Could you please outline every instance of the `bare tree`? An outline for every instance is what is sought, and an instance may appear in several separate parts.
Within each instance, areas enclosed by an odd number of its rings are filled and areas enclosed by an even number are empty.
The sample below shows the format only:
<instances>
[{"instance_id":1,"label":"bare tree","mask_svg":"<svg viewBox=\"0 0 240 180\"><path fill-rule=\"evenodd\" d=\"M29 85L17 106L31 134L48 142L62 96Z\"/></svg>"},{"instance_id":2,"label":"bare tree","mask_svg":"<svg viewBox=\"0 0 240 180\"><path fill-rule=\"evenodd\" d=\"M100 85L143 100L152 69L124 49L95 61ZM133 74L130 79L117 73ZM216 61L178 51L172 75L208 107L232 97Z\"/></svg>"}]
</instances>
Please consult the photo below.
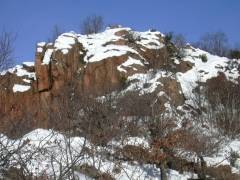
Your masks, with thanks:
<instances>
[{"instance_id":1,"label":"bare tree","mask_svg":"<svg viewBox=\"0 0 240 180\"><path fill-rule=\"evenodd\" d=\"M228 57L232 59L240 59L240 49L231 49L229 52Z\"/></svg>"},{"instance_id":2,"label":"bare tree","mask_svg":"<svg viewBox=\"0 0 240 180\"><path fill-rule=\"evenodd\" d=\"M44 139L39 142L39 144L32 149L32 148L29 143L29 139L24 138L16 139L11 139L8 137L0 133L0 175L7 179L15 179L28 180L32 179L33 174L32 173L27 164L35 158L45 147L47 143L48 142L44 142ZM45 139L51 138L53 134L49 134L51 135L45 137Z\"/></svg>"},{"instance_id":3,"label":"bare tree","mask_svg":"<svg viewBox=\"0 0 240 180\"><path fill-rule=\"evenodd\" d=\"M13 34L2 31L4 32L0 33L0 71L1 71L8 68L12 65L14 61L13 58L13 54L14 50L13 47L13 43L16 37Z\"/></svg>"},{"instance_id":4,"label":"bare tree","mask_svg":"<svg viewBox=\"0 0 240 180\"><path fill-rule=\"evenodd\" d=\"M172 41L175 46L177 49L177 56L181 58L185 57L185 53L184 49L186 45L186 40L183 34L173 34L173 38Z\"/></svg>"},{"instance_id":5,"label":"bare tree","mask_svg":"<svg viewBox=\"0 0 240 180\"><path fill-rule=\"evenodd\" d=\"M81 29L82 27L82 33L85 34L94 34L99 32L103 29L104 23L103 18L102 16L92 15L93 16L89 16L83 21L82 25Z\"/></svg>"},{"instance_id":6,"label":"bare tree","mask_svg":"<svg viewBox=\"0 0 240 180\"><path fill-rule=\"evenodd\" d=\"M207 33L203 35L200 39L195 45L197 47L201 49L220 56L225 56L227 52L227 45L228 39L225 33L223 32L216 32L212 33Z\"/></svg>"},{"instance_id":7,"label":"bare tree","mask_svg":"<svg viewBox=\"0 0 240 180\"><path fill-rule=\"evenodd\" d=\"M57 25L54 25L54 26L51 32L51 36L48 40L49 42L53 42L57 39L59 35L61 35L64 31L62 28Z\"/></svg>"},{"instance_id":8,"label":"bare tree","mask_svg":"<svg viewBox=\"0 0 240 180\"><path fill-rule=\"evenodd\" d=\"M172 40L175 46L180 49L185 47L186 43L186 40L183 34L173 34L173 36Z\"/></svg>"},{"instance_id":9,"label":"bare tree","mask_svg":"<svg viewBox=\"0 0 240 180\"><path fill-rule=\"evenodd\" d=\"M209 118L222 135L226 135L231 138L235 138L239 135L240 131L239 120L240 112L240 108L239 83L235 84L226 80L225 77L223 78L214 78L210 80L209 81L207 89L207 96L209 101L209 105L208 109L212 109L211 117Z\"/></svg>"}]
</instances>

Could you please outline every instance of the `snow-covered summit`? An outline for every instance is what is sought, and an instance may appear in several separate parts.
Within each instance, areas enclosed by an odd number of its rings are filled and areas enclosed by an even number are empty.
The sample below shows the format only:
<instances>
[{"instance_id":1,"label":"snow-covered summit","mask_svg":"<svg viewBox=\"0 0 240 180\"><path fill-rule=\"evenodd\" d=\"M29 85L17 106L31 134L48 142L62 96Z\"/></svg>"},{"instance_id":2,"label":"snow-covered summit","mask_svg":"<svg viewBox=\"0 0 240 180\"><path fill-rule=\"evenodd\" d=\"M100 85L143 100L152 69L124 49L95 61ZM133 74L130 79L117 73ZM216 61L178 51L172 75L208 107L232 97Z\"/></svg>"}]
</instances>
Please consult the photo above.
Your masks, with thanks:
<instances>
[{"instance_id":1,"label":"snow-covered summit","mask_svg":"<svg viewBox=\"0 0 240 180\"><path fill-rule=\"evenodd\" d=\"M78 56L71 57L71 61L77 61L73 58L79 58L85 63L84 67L77 67L78 71L82 71L89 66L85 64L97 63L109 59L113 61L119 74L130 81L137 80L141 91L152 92L161 84L158 77L164 77L161 75L164 71L168 71L161 66L157 67L151 66L151 61L158 62L154 64L161 64L166 63L176 67L181 66L182 63L187 63L191 65L191 67L183 72L175 71L171 73L172 78L175 78L181 85L181 89L178 91L183 91L186 98L191 95L191 91L197 86L197 82L205 82L213 77L217 77L219 73L224 73L230 81L235 82L239 76L239 60L233 60L223 57L219 57L198 49L193 48L188 44L184 50L184 58L175 57L173 65L169 59L168 62L160 62L164 61L165 41L164 42L165 35L160 32L151 30L144 32L133 31L131 28L118 27L116 28L108 28L104 31L100 33L87 35L78 34L74 32L63 33L52 43L41 42L37 44L37 54L40 54L40 65L47 66L51 63L58 63L67 57L72 49L76 48L76 45L81 47L77 52ZM23 68L23 65L19 65L15 67L0 73L4 75L8 72L16 75L20 77L28 77L23 81L28 82L37 79L35 72L29 72ZM152 74L152 68L158 69L159 74L151 78L148 83L154 85L149 85L148 90L142 86L150 78L148 74ZM57 52L61 52L64 57L56 56ZM206 61L203 62L202 56L206 56ZM24 65L33 66L33 64L27 63ZM133 84L129 85L128 90L132 88ZM121 58L121 60L116 61L116 58ZM148 78L142 78L145 76Z\"/></svg>"},{"instance_id":2,"label":"snow-covered summit","mask_svg":"<svg viewBox=\"0 0 240 180\"><path fill-rule=\"evenodd\" d=\"M129 52L132 53L139 54L133 47L129 47L124 41L126 41L126 32L130 33L131 38L135 38L137 43L138 44L145 48L152 49L157 49L161 48L165 45L159 41L163 35L159 32L153 32L149 31L145 32L137 32L133 31L129 28L116 28L112 29L106 29L104 32L96 34L86 35L77 34L73 32L61 34L56 40L54 44L54 48L58 50L62 50L65 55L75 42L77 42L83 45L83 47L86 52L84 59L85 62L94 62L109 58L110 57L123 55ZM121 32L124 34L121 36ZM79 52L82 53L84 52Z\"/></svg>"}]
</instances>

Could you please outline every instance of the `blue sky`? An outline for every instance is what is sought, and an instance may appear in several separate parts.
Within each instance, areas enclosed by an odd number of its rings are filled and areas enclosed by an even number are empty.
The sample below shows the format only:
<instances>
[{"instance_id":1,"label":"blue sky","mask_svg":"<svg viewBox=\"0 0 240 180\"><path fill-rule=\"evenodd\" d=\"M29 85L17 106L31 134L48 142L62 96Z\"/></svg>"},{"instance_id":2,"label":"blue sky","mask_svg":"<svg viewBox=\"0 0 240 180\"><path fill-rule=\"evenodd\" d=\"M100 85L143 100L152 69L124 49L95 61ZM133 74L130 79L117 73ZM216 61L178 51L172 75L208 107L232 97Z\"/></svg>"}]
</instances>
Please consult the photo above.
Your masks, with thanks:
<instances>
[{"instance_id":1,"label":"blue sky","mask_svg":"<svg viewBox=\"0 0 240 180\"><path fill-rule=\"evenodd\" d=\"M0 28L17 34L17 39L15 43L15 55L17 62L34 60L35 48L37 42L47 40L51 35L52 28L56 24L66 31L79 31L81 23L86 16L94 14L102 15L106 24L121 24L132 28L136 30L147 30L154 27L162 32L172 31L184 34L189 42L196 41L203 33L207 32L222 31L226 33L232 45L240 44L240 25L239 21L240 17L240 0L118 0L55 0L1 0L0 9Z\"/></svg>"}]
</instances>

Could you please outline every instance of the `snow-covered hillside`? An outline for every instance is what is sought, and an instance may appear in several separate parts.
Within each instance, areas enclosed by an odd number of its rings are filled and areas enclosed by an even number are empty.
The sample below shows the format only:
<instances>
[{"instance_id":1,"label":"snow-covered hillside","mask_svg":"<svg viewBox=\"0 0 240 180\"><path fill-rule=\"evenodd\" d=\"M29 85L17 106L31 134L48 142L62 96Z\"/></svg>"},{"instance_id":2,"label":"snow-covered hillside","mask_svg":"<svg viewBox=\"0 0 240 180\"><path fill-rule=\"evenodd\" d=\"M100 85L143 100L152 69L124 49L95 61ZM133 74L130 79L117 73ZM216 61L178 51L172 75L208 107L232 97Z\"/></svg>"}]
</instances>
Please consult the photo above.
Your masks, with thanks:
<instances>
[{"instance_id":1,"label":"snow-covered hillside","mask_svg":"<svg viewBox=\"0 0 240 180\"><path fill-rule=\"evenodd\" d=\"M73 137L69 138L61 133L50 130L37 129L17 140L12 140L3 135L0 135L0 139L2 143L1 146L10 147L5 152L6 154L10 152L16 152L12 156L10 160L13 165L20 168L22 164L18 164L18 160L26 165L26 170L32 173L36 176L48 175L52 178L62 176L73 164L76 168L74 175L81 179L94 179L94 178L77 170L77 166L92 166L98 168L99 173L107 173L116 179L123 180L127 179L146 180L144 179L160 180L160 173L158 168L153 165L147 164L140 164L136 162L129 162L109 160L104 154L100 152L107 151L112 153L116 150L112 147L105 149L102 147L96 147L84 138L80 137ZM114 144L123 147L127 145L143 146L143 142L147 143L145 139L130 137L122 142L111 142L108 144ZM169 170L168 174L169 180L186 180L191 177L194 177L194 174L190 174L186 172L183 174L179 174L179 172L173 170ZM93 151L93 155L84 152L83 148L87 148ZM66 173L62 178L67 180L72 176ZM18 151L17 150L20 146L24 147ZM118 173L115 169L119 169Z\"/></svg>"},{"instance_id":2,"label":"snow-covered hillside","mask_svg":"<svg viewBox=\"0 0 240 180\"><path fill-rule=\"evenodd\" d=\"M8 147L5 152L6 154L10 152L15 152L10 159L10 164L20 168L21 166L20 162L25 164L27 170L37 176L41 176L45 174L49 175L52 177L56 176L58 177L67 171L68 168L73 165L76 167L85 165L98 168L99 173L106 173L119 180L132 179L139 179L137 180L145 179L160 180L160 171L156 166L148 164L140 164L137 162L126 162L112 159L105 154L100 153L106 151L112 153L116 151L115 147L123 147L127 145L132 145L140 147L149 148L148 142L144 138L130 137L127 139L116 142L116 141L109 142L109 148L104 148L100 146L97 147L89 142L85 138L79 137L68 137L65 135L51 130L37 129L25 135L21 139L15 140L10 139L4 135L0 135L1 147ZM211 166L230 165L230 159L228 158L231 151L240 152L240 141L235 140L224 144L218 154L211 157L204 157L208 165ZM169 180L185 180L196 177L193 173L185 172L182 174L169 168L168 175ZM88 174L84 174L76 169L74 173L76 177L88 179L92 179ZM240 157L236 162L236 168L232 168L233 172L240 173ZM91 149L94 154L90 154L84 151L85 148ZM61 178L68 179L69 174L66 174ZM22 145L24 148L19 149ZM119 171L115 172L117 168Z\"/></svg>"},{"instance_id":3,"label":"snow-covered hillside","mask_svg":"<svg viewBox=\"0 0 240 180\"><path fill-rule=\"evenodd\" d=\"M222 167L230 177L239 177L240 172L240 148L239 131L240 99L238 95L240 72L240 60L216 56L187 44L184 48L178 49L172 42L168 42L165 35L155 30L140 32L134 31L129 28L108 28L103 32L97 34L83 35L72 32L62 34L52 43L37 43L35 63L24 63L0 73L0 121L3 125L0 130L7 133L0 135L0 160L2 177L12 167L22 170L27 176L45 177L70 179L74 176L84 179L106 178L123 180L128 179L160 179L162 165L167 170L166 175L172 180L195 178L199 177L203 172L212 177L225 177L218 175ZM31 130L31 132L14 140L5 135L19 131L25 132ZM6 131L13 125L20 128ZM72 130L67 129L71 120ZM228 85L227 90L220 87ZM47 129L37 129L41 126ZM104 137L104 141L98 142Z\"/></svg>"}]
</instances>

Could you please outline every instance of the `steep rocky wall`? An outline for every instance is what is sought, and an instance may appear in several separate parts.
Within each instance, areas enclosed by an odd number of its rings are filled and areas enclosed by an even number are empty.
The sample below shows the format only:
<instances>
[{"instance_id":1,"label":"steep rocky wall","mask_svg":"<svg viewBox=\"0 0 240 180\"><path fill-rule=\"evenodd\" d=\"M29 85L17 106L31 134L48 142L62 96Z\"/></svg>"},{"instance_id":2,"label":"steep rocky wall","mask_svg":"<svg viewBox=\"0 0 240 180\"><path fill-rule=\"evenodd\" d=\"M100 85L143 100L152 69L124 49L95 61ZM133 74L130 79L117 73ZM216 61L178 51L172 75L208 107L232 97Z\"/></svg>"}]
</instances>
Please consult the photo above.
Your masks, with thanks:
<instances>
[{"instance_id":1,"label":"steep rocky wall","mask_svg":"<svg viewBox=\"0 0 240 180\"><path fill-rule=\"evenodd\" d=\"M91 36L85 36L69 33L61 35L54 43L39 43L37 46L34 66L24 66L16 68L0 76L0 123L1 121L0 131L10 131L12 126L14 127L18 126L25 130L31 129L36 127L49 128L50 124L49 114L56 109L56 105L54 101L62 92L63 88L70 84L77 86L79 91L96 96L100 96L116 90L122 90L126 85L127 79L131 85L131 77L144 75L148 76L150 68L160 69L165 67L166 61L166 47L164 49L163 38L159 32L150 32L138 33L138 38L133 42L126 36L130 33L129 29L115 29ZM181 93L181 87L176 78L159 77L149 81L154 84L153 91L165 91L170 98L174 106L178 106L184 103L184 97ZM24 86L14 92L14 87L16 85ZM132 81L137 83L136 88L139 84L136 79ZM167 63L175 64L172 60Z\"/></svg>"}]
</instances>

